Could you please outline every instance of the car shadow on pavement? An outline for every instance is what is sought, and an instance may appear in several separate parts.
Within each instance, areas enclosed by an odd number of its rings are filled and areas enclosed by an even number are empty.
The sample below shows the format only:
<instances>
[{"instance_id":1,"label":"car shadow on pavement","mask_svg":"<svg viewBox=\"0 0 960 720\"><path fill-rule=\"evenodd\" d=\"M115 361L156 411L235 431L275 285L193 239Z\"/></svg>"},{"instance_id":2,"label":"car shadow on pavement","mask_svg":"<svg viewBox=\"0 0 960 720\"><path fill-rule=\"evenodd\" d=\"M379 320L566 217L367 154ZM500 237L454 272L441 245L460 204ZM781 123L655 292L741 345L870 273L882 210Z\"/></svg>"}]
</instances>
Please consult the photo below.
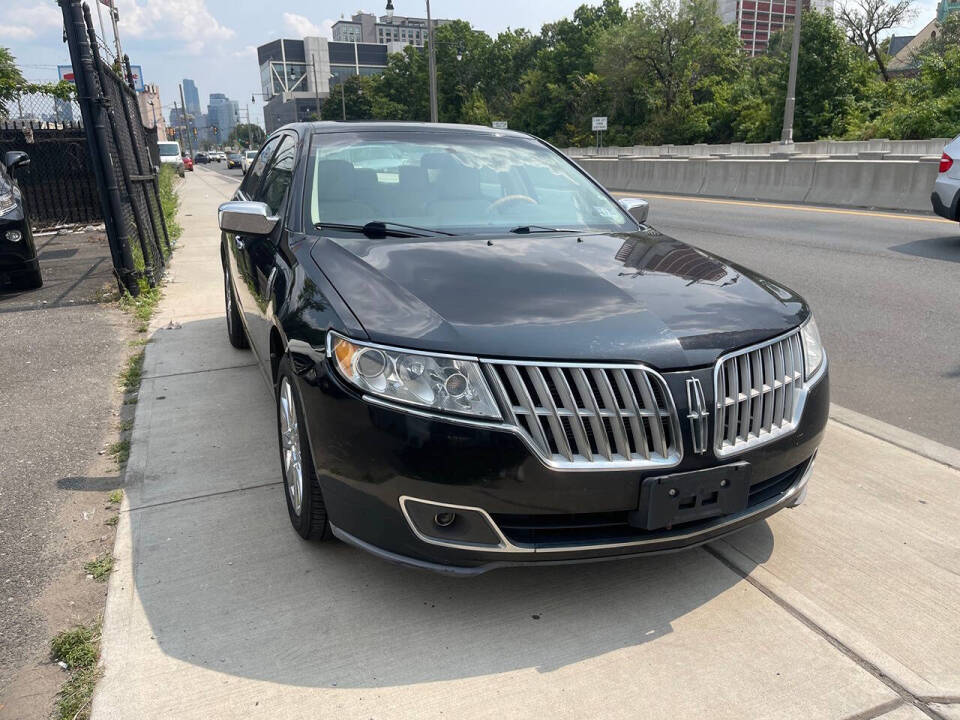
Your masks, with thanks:
<instances>
[{"instance_id":1,"label":"car shadow on pavement","mask_svg":"<svg viewBox=\"0 0 960 720\"><path fill-rule=\"evenodd\" d=\"M943 260L960 263L960 232L952 235L916 240L906 243L889 247L890 250L914 256L937 260Z\"/></svg>"},{"instance_id":2,"label":"car shadow on pavement","mask_svg":"<svg viewBox=\"0 0 960 720\"><path fill-rule=\"evenodd\" d=\"M222 358L222 369L200 369L191 375L172 368L142 389L134 441L141 427L186 434L208 433L203 442L186 441L172 454L173 435L150 435L153 454L127 488L134 588L150 631L133 633L145 652L155 643L167 656L221 673L301 687L376 688L484 676L530 668L544 673L671 635L676 624L722 594L735 593L724 606L737 608L723 621L750 627L749 609L738 604L745 590L740 576L702 549L602 563L502 569L465 579L394 566L340 542L307 543L290 528L280 477L273 402L255 367L228 367L235 361L219 318L184 323L182 330L157 332L147 354L180 343L200 367L212 357ZM766 521L742 531L753 534L754 559L761 563L769 557L775 540ZM247 381L242 393L226 393L220 376ZM189 489L179 499L156 494L158 484ZM713 619L690 632L720 632ZM195 351L184 340L202 335L206 341Z\"/></svg>"}]
</instances>

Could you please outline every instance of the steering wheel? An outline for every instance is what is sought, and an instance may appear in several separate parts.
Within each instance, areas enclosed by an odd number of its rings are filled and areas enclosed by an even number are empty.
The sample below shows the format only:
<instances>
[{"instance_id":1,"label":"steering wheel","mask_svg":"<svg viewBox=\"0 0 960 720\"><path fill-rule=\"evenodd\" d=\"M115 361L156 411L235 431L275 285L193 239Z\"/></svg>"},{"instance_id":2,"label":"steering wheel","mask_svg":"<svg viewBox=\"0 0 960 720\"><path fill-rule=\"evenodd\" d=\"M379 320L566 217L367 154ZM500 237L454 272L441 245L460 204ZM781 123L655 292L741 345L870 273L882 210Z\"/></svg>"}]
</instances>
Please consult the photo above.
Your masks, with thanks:
<instances>
[{"instance_id":1,"label":"steering wheel","mask_svg":"<svg viewBox=\"0 0 960 720\"><path fill-rule=\"evenodd\" d=\"M540 204L536 200L526 195L520 194L514 194L505 196L494 201L487 207L487 212L495 210L499 212L501 208L509 204L521 202L534 205Z\"/></svg>"}]
</instances>

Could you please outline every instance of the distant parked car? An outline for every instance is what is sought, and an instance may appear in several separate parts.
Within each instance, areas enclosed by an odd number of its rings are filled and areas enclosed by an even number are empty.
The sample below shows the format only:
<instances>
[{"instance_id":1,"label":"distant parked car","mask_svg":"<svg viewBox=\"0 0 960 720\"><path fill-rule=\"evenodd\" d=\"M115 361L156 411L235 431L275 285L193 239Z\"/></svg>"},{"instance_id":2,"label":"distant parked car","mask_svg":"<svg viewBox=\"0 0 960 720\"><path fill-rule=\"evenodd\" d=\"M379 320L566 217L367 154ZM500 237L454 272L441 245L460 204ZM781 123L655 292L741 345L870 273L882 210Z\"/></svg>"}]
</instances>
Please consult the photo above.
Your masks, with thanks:
<instances>
[{"instance_id":1,"label":"distant parked car","mask_svg":"<svg viewBox=\"0 0 960 720\"><path fill-rule=\"evenodd\" d=\"M241 162L241 170L245 175L258 154L258 150L247 150L242 153Z\"/></svg>"},{"instance_id":2,"label":"distant parked car","mask_svg":"<svg viewBox=\"0 0 960 720\"><path fill-rule=\"evenodd\" d=\"M242 158L239 153L230 153L227 157L227 169L241 168L241 164Z\"/></svg>"},{"instance_id":3,"label":"distant parked car","mask_svg":"<svg viewBox=\"0 0 960 720\"><path fill-rule=\"evenodd\" d=\"M206 164L210 162L210 160L207 154L203 152L198 152L194 157L194 163L199 164Z\"/></svg>"},{"instance_id":4,"label":"distant parked car","mask_svg":"<svg viewBox=\"0 0 960 720\"><path fill-rule=\"evenodd\" d=\"M931 198L934 212L939 215L950 220L960 221L960 135L944 148L939 165L939 173L934 185L934 189Z\"/></svg>"},{"instance_id":5,"label":"distant parked car","mask_svg":"<svg viewBox=\"0 0 960 720\"><path fill-rule=\"evenodd\" d=\"M224 153L220 151L214 151L210 153L211 160L215 162L220 162L225 160L226 158Z\"/></svg>"},{"instance_id":6,"label":"distant parked car","mask_svg":"<svg viewBox=\"0 0 960 720\"><path fill-rule=\"evenodd\" d=\"M158 145L161 165L170 165L174 167L180 177L184 177L185 171L183 160L183 155L179 143L175 141L160 141Z\"/></svg>"},{"instance_id":7,"label":"distant parked car","mask_svg":"<svg viewBox=\"0 0 960 720\"><path fill-rule=\"evenodd\" d=\"M194 160L187 155L185 155L182 159L184 166L184 170L193 172L194 168Z\"/></svg>"},{"instance_id":8,"label":"distant parked car","mask_svg":"<svg viewBox=\"0 0 960 720\"><path fill-rule=\"evenodd\" d=\"M21 192L14 179L14 174L17 168L26 167L30 161L28 155L21 151L10 151L5 154L0 171L0 276L7 276L17 288L40 288L43 282L29 220Z\"/></svg>"}]
</instances>

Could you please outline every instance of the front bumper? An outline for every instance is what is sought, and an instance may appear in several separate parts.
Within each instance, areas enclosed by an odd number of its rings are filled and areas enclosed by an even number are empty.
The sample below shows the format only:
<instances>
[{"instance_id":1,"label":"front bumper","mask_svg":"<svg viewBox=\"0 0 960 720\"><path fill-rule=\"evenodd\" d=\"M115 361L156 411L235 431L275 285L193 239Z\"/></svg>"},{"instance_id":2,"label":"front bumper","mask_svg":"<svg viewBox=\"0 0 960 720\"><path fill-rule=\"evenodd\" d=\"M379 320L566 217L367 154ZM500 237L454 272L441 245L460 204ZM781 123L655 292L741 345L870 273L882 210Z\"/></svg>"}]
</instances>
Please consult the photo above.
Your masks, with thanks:
<instances>
[{"instance_id":1,"label":"front bumper","mask_svg":"<svg viewBox=\"0 0 960 720\"><path fill-rule=\"evenodd\" d=\"M39 266L33 237L31 229L21 205L0 218L0 273L9 273L32 272L37 270ZM21 235L21 240L13 242L6 239L7 231L18 231Z\"/></svg>"},{"instance_id":2,"label":"front bumper","mask_svg":"<svg viewBox=\"0 0 960 720\"><path fill-rule=\"evenodd\" d=\"M829 385L826 371L808 393L802 417L794 432L730 458L718 461L711 448L701 455L694 454L688 428L682 428L686 456L676 468L642 470L560 471L547 468L514 433L453 423L367 403L342 383L327 363L320 362L298 378L314 462L335 535L346 541L393 562L457 574L473 574L508 565L581 562L679 550L713 540L802 500L829 412ZM748 462L751 469L751 501L742 512L658 530L642 530L629 524L629 514L640 507L640 485L645 478L715 467L732 462ZM422 536L400 506L403 498L479 510L488 517L499 537L496 544L438 543ZM664 374L682 419L686 413L684 383L694 373L711 376L712 369ZM556 526L556 531L543 532L542 528Z\"/></svg>"}]
</instances>

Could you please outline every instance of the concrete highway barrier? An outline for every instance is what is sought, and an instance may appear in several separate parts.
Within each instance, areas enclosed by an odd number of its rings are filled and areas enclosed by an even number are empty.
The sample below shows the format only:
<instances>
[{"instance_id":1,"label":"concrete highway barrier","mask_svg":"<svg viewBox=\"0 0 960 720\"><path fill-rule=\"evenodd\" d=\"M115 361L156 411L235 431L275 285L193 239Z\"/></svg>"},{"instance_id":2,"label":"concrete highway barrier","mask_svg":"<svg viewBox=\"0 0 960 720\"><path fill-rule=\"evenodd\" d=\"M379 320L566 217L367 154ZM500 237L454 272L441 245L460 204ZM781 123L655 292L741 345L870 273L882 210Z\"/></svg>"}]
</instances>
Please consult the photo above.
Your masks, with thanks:
<instances>
[{"instance_id":1,"label":"concrete highway barrier","mask_svg":"<svg viewBox=\"0 0 960 720\"><path fill-rule=\"evenodd\" d=\"M614 191L656 192L742 199L777 201L927 212L931 210L930 195L937 172L937 162L933 159L889 160L838 159L810 156L797 156L786 159L761 158L713 158L701 156L690 156L686 158L572 158L600 183Z\"/></svg>"}]
</instances>

